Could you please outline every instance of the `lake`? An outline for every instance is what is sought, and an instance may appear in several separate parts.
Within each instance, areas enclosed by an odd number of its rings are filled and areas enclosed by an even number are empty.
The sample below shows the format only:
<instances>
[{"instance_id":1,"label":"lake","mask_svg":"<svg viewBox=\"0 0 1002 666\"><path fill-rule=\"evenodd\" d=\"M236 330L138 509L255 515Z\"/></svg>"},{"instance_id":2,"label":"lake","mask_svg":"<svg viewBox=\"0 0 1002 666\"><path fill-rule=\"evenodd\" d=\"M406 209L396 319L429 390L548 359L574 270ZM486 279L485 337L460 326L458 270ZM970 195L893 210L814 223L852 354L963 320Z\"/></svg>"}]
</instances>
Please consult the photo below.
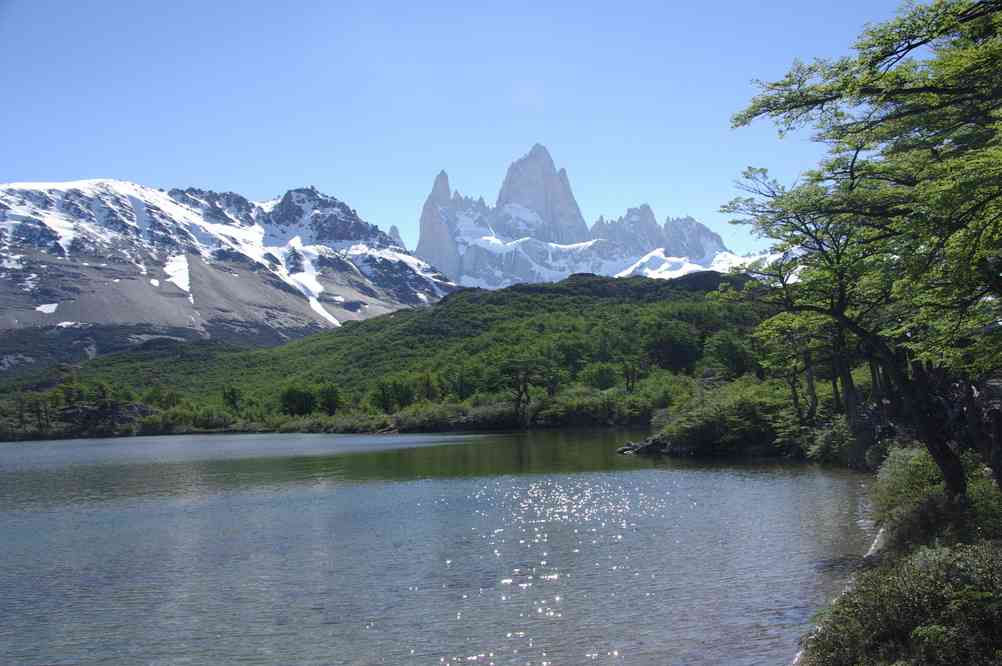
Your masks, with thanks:
<instances>
[{"instance_id":1,"label":"lake","mask_svg":"<svg viewBox=\"0 0 1002 666\"><path fill-rule=\"evenodd\" d=\"M812 617L844 585L851 564L866 551L874 531L868 515L866 475L805 465L660 462L617 456L614 447L640 434L596 430L494 435L218 435L0 444L0 663L7 664L721 664L787 664Z\"/></svg>"}]
</instances>

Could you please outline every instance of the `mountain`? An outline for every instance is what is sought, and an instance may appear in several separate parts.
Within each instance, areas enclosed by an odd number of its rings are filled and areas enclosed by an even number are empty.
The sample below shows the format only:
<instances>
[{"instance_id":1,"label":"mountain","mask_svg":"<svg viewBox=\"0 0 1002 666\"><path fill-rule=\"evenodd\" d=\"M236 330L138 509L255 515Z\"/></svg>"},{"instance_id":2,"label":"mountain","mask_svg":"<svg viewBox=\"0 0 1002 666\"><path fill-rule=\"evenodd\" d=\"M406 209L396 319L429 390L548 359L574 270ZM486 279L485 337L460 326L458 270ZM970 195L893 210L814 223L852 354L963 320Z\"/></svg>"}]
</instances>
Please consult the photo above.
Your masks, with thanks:
<instances>
[{"instance_id":1,"label":"mountain","mask_svg":"<svg viewBox=\"0 0 1002 666\"><path fill-rule=\"evenodd\" d=\"M719 235L690 217L668 218L662 226L647 203L629 210L616 220L601 218L589 229L574 197L566 170L558 170L546 148L536 143L527 154L510 165L494 206L452 190L445 170L439 173L421 212L417 255L439 268L459 285L494 288L525 282L556 281L578 272L612 276L674 277L698 270L725 270L742 260L728 251Z\"/></svg>"},{"instance_id":2,"label":"mountain","mask_svg":"<svg viewBox=\"0 0 1002 666\"><path fill-rule=\"evenodd\" d=\"M28 364L68 360L127 347L152 337L211 338L226 342L270 344L403 308L431 303L456 287L429 264L408 253L398 240L363 220L349 205L312 187L291 190L271 201L253 202L238 194L189 188L164 191L118 180L90 180L60 183L16 183L0 185L0 331L0 372Z\"/></svg>"}]
</instances>

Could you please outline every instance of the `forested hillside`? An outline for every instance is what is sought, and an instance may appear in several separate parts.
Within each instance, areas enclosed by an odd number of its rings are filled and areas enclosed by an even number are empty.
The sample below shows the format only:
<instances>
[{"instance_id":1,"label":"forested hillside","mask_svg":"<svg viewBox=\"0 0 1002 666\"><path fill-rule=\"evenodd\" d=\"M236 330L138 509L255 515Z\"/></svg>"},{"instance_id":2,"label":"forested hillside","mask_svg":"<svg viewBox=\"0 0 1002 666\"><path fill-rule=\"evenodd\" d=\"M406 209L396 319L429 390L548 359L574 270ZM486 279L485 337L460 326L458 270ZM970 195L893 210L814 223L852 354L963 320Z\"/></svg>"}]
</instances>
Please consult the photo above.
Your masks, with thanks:
<instances>
[{"instance_id":1,"label":"forested hillside","mask_svg":"<svg viewBox=\"0 0 1002 666\"><path fill-rule=\"evenodd\" d=\"M166 432L219 428L368 430L397 427L517 427L564 423L576 413L587 423L648 422L653 412L692 393L696 375L721 379L757 371L750 332L761 318L759 306L729 298L745 281L740 277L701 273L670 281L641 278L619 279L580 275L556 284L521 285L498 291L463 290L426 309L397 312L267 350L245 350L222 345L153 341L136 351L99 358L79 366L64 366L5 388L1 395L7 437L127 432Z\"/></svg>"}]
</instances>

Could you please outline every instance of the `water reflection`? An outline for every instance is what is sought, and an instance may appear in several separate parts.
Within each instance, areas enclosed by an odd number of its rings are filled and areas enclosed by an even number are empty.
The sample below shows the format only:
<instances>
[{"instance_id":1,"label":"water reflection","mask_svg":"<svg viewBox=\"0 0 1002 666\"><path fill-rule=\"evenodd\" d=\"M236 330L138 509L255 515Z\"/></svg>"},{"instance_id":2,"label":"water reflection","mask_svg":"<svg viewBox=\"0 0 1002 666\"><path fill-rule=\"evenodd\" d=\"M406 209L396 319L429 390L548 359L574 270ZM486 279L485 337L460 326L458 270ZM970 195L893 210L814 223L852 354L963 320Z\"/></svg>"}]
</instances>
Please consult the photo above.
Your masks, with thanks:
<instances>
[{"instance_id":1,"label":"water reflection","mask_svg":"<svg viewBox=\"0 0 1002 666\"><path fill-rule=\"evenodd\" d=\"M397 440L410 448L392 449L393 439L289 439L285 456L255 457L263 440L230 441L221 459L211 459L212 438L165 442L165 446L118 456L122 443L72 453L70 466L0 448L0 518L4 524L0 600L0 662L105 663L497 663L755 664L787 660L814 610L844 582L846 559L865 551L869 533L862 477L803 466L714 466L650 462L616 456L612 451L624 434L544 433L496 436L436 444L435 437Z\"/></svg>"}]
</instances>

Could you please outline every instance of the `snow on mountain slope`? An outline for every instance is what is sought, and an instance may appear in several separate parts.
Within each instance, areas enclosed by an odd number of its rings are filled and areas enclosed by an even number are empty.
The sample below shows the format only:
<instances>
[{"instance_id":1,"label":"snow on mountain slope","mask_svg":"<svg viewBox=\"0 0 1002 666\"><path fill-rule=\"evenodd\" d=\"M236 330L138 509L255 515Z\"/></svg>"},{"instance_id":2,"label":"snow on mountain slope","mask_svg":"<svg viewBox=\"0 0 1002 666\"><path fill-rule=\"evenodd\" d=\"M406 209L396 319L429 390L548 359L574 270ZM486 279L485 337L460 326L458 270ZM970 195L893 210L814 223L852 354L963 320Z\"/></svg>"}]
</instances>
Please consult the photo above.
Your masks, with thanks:
<instances>
[{"instance_id":1,"label":"snow on mountain slope","mask_svg":"<svg viewBox=\"0 0 1002 666\"><path fill-rule=\"evenodd\" d=\"M274 200L256 204L237 194L193 189L164 191L118 180L89 180L60 183L0 183L0 329L59 325L57 319L87 326L145 324L193 332L199 336L258 342L275 342L365 317L435 301L456 287L432 266L407 252L396 240L365 221L345 203L310 188L295 189Z\"/></svg>"},{"instance_id":2,"label":"snow on mountain slope","mask_svg":"<svg viewBox=\"0 0 1002 666\"><path fill-rule=\"evenodd\" d=\"M715 270L737 263L718 235L692 218L670 218L661 226L647 204L631 209L617 220L598 219L590 230L584 222L564 170L557 171L547 150L538 144L509 167L495 206L488 206L482 198L474 200L451 190L448 176L443 170L437 177L421 214L419 242L415 253L436 266L462 286L498 288L521 282L557 281L577 272L607 275L644 275L667 278L701 270Z\"/></svg>"}]
</instances>

